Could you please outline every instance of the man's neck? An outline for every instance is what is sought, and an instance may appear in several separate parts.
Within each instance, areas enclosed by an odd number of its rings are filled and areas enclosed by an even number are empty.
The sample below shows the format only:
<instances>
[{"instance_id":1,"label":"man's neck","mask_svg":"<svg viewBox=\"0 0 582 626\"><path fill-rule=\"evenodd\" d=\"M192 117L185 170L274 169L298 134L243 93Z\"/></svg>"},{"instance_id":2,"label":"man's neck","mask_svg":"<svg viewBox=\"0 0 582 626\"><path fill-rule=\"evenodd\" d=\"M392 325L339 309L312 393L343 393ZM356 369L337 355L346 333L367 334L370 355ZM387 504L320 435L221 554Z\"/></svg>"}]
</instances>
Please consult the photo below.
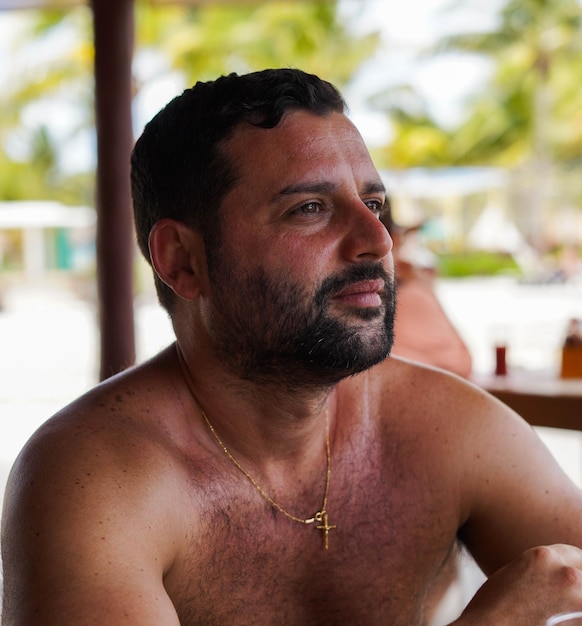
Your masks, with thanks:
<instances>
[{"instance_id":1,"label":"man's neck","mask_svg":"<svg viewBox=\"0 0 582 626\"><path fill-rule=\"evenodd\" d=\"M273 383L261 385L230 376L222 370L216 371L206 363L203 368L197 365L197 360L184 354L176 343L176 351L185 382L202 417L205 415L227 449L254 462L274 462L309 458L311 449L320 457L327 416L332 434L336 405L334 388L318 388L311 386L304 389L291 388Z\"/></svg>"}]
</instances>

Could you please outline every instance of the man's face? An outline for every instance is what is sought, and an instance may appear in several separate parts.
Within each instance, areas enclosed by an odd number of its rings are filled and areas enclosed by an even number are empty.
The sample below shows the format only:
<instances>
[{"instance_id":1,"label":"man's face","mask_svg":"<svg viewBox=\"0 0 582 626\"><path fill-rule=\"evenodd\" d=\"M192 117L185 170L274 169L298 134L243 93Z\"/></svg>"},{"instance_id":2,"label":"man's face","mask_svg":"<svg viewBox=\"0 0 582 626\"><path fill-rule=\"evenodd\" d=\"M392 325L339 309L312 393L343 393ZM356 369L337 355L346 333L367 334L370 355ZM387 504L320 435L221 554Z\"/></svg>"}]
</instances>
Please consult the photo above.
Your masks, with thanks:
<instances>
[{"instance_id":1,"label":"man's face","mask_svg":"<svg viewBox=\"0 0 582 626\"><path fill-rule=\"evenodd\" d=\"M262 129L243 124L225 146L225 153L232 161L239 178L221 204L221 247L209 256L208 328L220 359L240 376L255 381L284 383L293 386L333 384L345 377L363 370L385 358L391 349L394 311L391 240L377 216L385 201L384 187L357 130L344 115L335 113L322 117L302 111L290 112L275 129Z\"/></svg>"}]
</instances>

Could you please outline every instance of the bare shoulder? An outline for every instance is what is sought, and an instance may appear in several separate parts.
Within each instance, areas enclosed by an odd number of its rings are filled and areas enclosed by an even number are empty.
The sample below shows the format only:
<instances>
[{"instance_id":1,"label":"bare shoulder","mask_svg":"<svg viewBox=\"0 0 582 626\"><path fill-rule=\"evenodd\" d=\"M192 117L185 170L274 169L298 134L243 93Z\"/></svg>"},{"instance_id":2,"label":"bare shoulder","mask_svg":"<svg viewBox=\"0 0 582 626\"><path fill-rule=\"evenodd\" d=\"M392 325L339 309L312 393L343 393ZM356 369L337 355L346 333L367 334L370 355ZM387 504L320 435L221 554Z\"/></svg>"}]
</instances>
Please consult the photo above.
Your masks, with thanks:
<instances>
[{"instance_id":1,"label":"bare shoulder","mask_svg":"<svg viewBox=\"0 0 582 626\"><path fill-rule=\"evenodd\" d=\"M133 458L139 454L139 448L133 444L139 438L142 443L149 438L159 438L165 416L162 412L165 405L172 412L165 396L172 396L171 387L178 384L165 356L160 355L148 363L128 370L99 384L48 419L32 436L19 456L17 468L22 468L42 462L50 462L56 466L66 466L62 455L66 455L67 462L78 460L88 463L100 463L97 450L101 449L101 453L120 454L131 449Z\"/></svg>"},{"instance_id":2,"label":"bare shoulder","mask_svg":"<svg viewBox=\"0 0 582 626\"><path fill-rule=\"evenodd\" d=\"M124 502L140 491L141 484L150 488L173 474L172 461L175 452L182 445L186 430L181 402L182 384L168 354L163 353L147 363L129 370L100 384L64 408L42 425L29 440L18 457L11 473L7 495L9 505L12 498L31 498L30 506L49 497L75 501L76 505L95 499L106 505L107 500Z\"/></svg>"},{"instance_id":3,"label":"bare shoulder","mask_svg":"<svg viewBox=\"0 0 582 626\"><path fill-rule=\"evenodd\" d=\"M186 480L180 460L184 434L180 430L180 389L168 355L164 354L152 361L101 384L51 418L32 436L15 463L6 489L3 517L2 540L8 610L19 616L26 615L26 623L36 623L28 612L30 605L18 607L19 587L37 589L38 611L49 611L61 600L84 624L85 613L74 613L66 598L84 597L87 606L102 603L107 595L110 609L114 605L116 584L131 598L131 585L135 584L136 596L149 588L157 599L163 598L161 582L178 549L177 538L184 534L178 508L172 505L182 494ZM110 623L98 612L102 623ZM172 612L171 604L160 603Z\"/></svg>"},{"instance_id":4,"label":"bare shoulder","mask_svg":"<svg viewBox=\"0 0 582 626\"><path fill-rule=\"evenodd\" d=\"M513 436L523 435L526 439L532 436L531 428L518 416L495 398L463 378L439 369L397 357L390 357L377 366L350 381L350 392L356 403L365 402L373 419L377 420L376 430L387 449L407 449L408 470L421 469L426 474L437 473L442 484L458 491L460 500L472 492L472 485L479 482L482 468L495 462L493 451L500 449L497 440L507 441ZM484 463L476 466L474 458L482 458ZM358 408L353 406L351 413L358 414Z\"/></svg>"},{"instance_id":5,"label":"bare shoulder","mask_svg":"<svg viewBox=\"0 0 582 626\"><path fill-rule=\"evenodd\" d=\"M443 453L448 455L451 449L455 450L454 456L462 465L467 480L475 470L477 481L481 478L480 470L489 462L492 466L504 467L503 459L515 456L517 441L523 447L523 453L545 454L543 447L531 426L510 408L478 386L454 374L392 356L371 372L371 383L376 389L380 404L380 416L388 423L395 422L398 428L429 442L433 454Z\"/></svg>"},{"instance_id":6,"label":"bare shoulder","mask_svg":"<svg viewBox=\"0 0 582 626\"><path fill-rule=\"evenodd\" d=\"M582 531L569 521L582 516L582 493L565 475L532 427L506 405L472 383L443 371L391 357L370 374L382 403L382 419L403 431L409 439L417 441L415 467L430 466L432 480L436 477L458 493L459 517L459 534L485 571L491 573L530 547L552 543L569 543L582 546Z\"/></svg>"},{"instance_id":7,"label":"bare shoulder","mask_svg":"<svg viewBox=\"0 0 582 626\"><path fill-rule=\"evenodd\" d=\"M521 423L521 418L492 396L464 378L438 368L413 362L408 359L392 356L370 371L369 378L382 409L380 413L389 418L392 411L404 412L415 416L414 423L423 428L428 424L441 424L450 428L462 435L469 432L474 433L474 428L488 425L483 419L487 415L490 419L499 420L497 426Z\"/></svg>"}]
</instances>

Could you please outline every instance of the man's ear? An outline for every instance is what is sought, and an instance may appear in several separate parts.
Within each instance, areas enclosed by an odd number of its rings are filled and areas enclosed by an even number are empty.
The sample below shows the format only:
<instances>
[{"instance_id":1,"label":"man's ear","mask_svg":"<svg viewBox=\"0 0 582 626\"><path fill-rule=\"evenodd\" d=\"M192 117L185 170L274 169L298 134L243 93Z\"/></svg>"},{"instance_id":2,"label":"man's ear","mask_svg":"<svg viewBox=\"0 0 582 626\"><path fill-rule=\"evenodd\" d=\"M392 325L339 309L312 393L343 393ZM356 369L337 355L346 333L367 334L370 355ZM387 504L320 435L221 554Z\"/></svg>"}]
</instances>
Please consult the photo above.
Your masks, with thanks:
<instances>
[{"instance_id":1,"label":"man's ear","mask_svg":"<svg viewBox=\"0 0 582 626\"><path fill-rule=\"evenodd\" d=\"M194 230L182 222L167 218L158 221L153 227L149 236L149 247L152 264L160 279L182 298L189 300L195 299L200 293L201 287L201 271L205 264L205 255L204 246L201 236Z\"/></svg>"}]
</instances>

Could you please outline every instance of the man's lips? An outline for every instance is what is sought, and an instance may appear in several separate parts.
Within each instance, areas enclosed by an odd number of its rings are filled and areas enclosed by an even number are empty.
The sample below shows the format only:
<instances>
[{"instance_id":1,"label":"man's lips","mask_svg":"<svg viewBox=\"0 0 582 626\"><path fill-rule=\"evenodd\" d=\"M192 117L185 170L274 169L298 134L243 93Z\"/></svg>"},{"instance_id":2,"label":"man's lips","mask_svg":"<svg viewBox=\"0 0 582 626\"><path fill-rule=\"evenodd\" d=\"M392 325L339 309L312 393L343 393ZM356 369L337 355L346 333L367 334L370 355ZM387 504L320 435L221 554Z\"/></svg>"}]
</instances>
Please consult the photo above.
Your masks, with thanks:
<instances>
[{"instance_id":1,"label":"man's lips","mask_svg":"<svg viewBox=\"0 0 582 626\"><path fill-rule=\"evenodd\" d=\"M334 295L333 300L338 300L353 306L366 307L379 307L382 303L382 297L385 287L385 282L381 279L361 281L347 286Z\"/></svg>"}]
</instances>

